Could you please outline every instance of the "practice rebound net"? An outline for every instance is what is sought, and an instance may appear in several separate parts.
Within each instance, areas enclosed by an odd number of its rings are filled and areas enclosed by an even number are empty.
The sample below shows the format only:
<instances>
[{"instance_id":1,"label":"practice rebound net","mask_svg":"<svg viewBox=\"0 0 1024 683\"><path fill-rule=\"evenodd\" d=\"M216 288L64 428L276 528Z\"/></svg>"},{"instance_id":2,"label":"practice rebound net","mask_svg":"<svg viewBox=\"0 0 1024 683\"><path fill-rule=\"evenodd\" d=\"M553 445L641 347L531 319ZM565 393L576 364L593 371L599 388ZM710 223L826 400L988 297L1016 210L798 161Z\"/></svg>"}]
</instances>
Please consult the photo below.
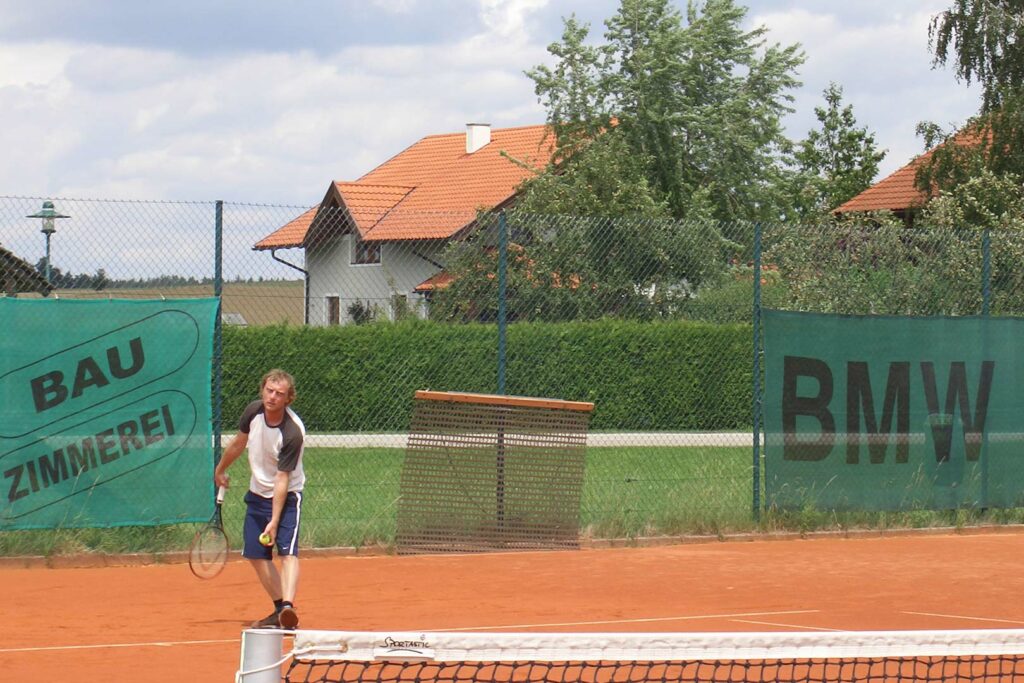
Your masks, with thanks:
<instances>
[{"instance_id":1,"label":"practice rebound net","mask_svg":"<svg viewBox=\"0 0 1024 683\"><path fill-rule=\"evenodd\" d=\"M579 523L587 429L593 403L526 397L417 390L401 478L396 530L396 548L398 553L449 552L574 548L579 546Z\"/></svg>"},{"instance_id":2,"label":"practice rebound net","mask_svg":"<svg viewBox=\"0 0 1024 683\"><path fill-rule=\"evenodd\" d=\"M281 680L326 683L450 683L463 682L510 683L636 683L647 682L738 683L742 682L823 683L987 683L1024 681L1024 630L964 630L956 631L898 631L723 633L462 633L420 632L394 633L297 631L292 650L282 656L280 632L245 631L240 683L270 683Z\"/></svg>"}]
</instances>

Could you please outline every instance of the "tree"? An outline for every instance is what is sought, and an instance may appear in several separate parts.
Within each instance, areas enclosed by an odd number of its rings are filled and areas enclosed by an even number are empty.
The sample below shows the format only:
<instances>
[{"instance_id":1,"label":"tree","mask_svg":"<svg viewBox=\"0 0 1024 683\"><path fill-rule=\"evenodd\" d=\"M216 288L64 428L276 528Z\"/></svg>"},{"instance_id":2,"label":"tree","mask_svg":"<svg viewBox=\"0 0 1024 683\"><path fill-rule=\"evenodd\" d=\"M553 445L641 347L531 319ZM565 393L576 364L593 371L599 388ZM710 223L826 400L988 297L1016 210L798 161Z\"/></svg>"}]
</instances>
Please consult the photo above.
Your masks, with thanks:
<instances>
[{"instance_id":1,"label":"tree","mask_svg":"<svg viewBox=\"0 0 1024 683\"><path fill-rule=\"evenodd\" d=\"M573 143L574 153L549 172L537 175L524 183L517 207L526 212L581 216L626 216L633 215L663 217L668 216L668 206L651 186L645 172L647 165L646 160L635 154L621 130L614 128L603 134Z\"/></svg>"},{"instance_id":2,"label":"tree","mask_svg":"<svg viewBox=\"0 0 1024 683\"><path fill-rule=\"evenodd\" d=\"M782 132L781 116L789 112L795 69L804 60L797 47L766 46L765 29L742 30L746 11L729 0L690 2L685 18L670 0L621 0L618 12L605 23L604 43L589 44L589 28L572 17L565 19L561 41L548 47L556 63L527 71L556 137L552 163L522 186L516 211L508 213L509 245L506 259L509 320L589 319L604 316L648 318L676 315L699 287L716 280L741 247L724 236L719 222L779 218L786 200L785 182L790 173L783 161L791 145ZM448 320L493 320L497 310L498 250L494 230L484 227L469 239L453 245L445 254L446 269L454 279L432 302L431 315Z\"/></svg>"},{"instance_id":3,"label":"tree","mask_svg":"<svg viewBox=\"0 0 1024 683\"><path fill-rule=\"evenodd\" d=\"M997 175L986 169L981 169L977 174L950 191L943 192L925 206L920 223L935 229L953 229L971 226L975 232L982 228L990 232L990 282L993 311L998 314L1019 314L1024 308L1024 271L1019 267L1024 258L1024 189L1018 176L1011 174ZM961 276L955 280L979 282L981 277ZM977 263L980 246L964 252L974 255L973 260Z\"/></svg>"},{"instance_id":4,"label":"tree","mask_svg":"<svg viewBox=\"0 0 1024 683\"><path fill-rule=\"evenodd\" d=\"M586 45L589 29L572 18L566 20L562 41L548 48L557 61L554 68L538 67L528 72L540 101L548 108L547 120L559 136L558 147L563 159L595 148L580 141L602 135L613 127L623 137L626 150L641 164L648 191L655 203L663 201L674 218L752 219L778 216L782 152L789 146L780 124L793 98L788 92L799 84L794 75L803 58L797 46L766 46L764 27L744 32L740 26L747 12L730 0L708 0L701 4L690 1L685 18L668 0L622 0L617 13L606 22L605 43L593 48ZM562 169L556 164L549 172L557 175Z\"/></svg>"},{"instance_id":5,"label":"tree","mask_svg":"<svg viewBox=\"0 0 1024 683\"><path fill-rule=\"evenodd\" d=\"M950 191L943 192L928 204L921 218L928 224L946 227L955 227L965 225L994 230L1007 229L1019 231L1024 227L1024 190L1018 177L1011 174L998 176L986 169L980 169L977 174Z\"/></svg>"},{"instance_id":6,"label":"tree","mask_svg":"<svg viewBox=\"0 0 1024 683\"><path fill-rule=\"evenodd\" d=\"M558 59L554 69L541 65L527 71L526 75L534 81L536 95L548 111L547 119L556 136L556 150L554 156L556 163L572 157L597 136L611 127L612 119L608 107L606 94L600 84L603 61L607 59L608 50L586 45L590 27L580 24L574 15L564 20L562 43L552 43L547 50Z\"/></svg>"},{"instance_id":7,"label":"tree","mask_svg":"<svg viewBox=\"0 0 1024 683\"><path fill-rule=\"evenodd\" d=\"M617 217L536 215L517 209L504 213L507 233L506 270L506 312L509 320L583 320L611 316L619 318L649 319L676 316L697 285L713 276L736 250L736 245L725 239L715 224L679 222L673 219L641 216ZM497 315L500 249L498 235L499 217L481 215L481 227L469 239L452 243L445 252L446 270L452 278L447 287L436 292L430 308L432 318L459 322L494 321Z\"/></svg>"},{"instance_id":8,"label":"tree","mask_svg":"<svg viewBox=\"0 0 1024 683\"><path fill-rule=\"evenodd\" d=\"M997 111L1004 105L1006 95L1020 89L1024 84L1024 3L1020 0L956 0L951 7L935 16L929 25L929 47L934 52L933 64L945 66L948 60L954 60L956 78L968 82L977 81L982 87L981 115Z\"/></svg>"},{"instance_id":9,"label":"tree","mask_svg":"<svg viewBox=\"0 0 1024 683\"><path fill-rule=\"evenodd\" d=\"M865 128L858 128L851 105L842 106L842 88L832 82L824 92L826 107L816 107L814 111L821 128L809 130L807 138L798 144L794 156L798 171L793 202L798 214L803 216L830 211L869 187L877 173L879 164L887 153L876 148L874 135Z\"/></svg>"},{"instance_id":10,"label":"tree","mask_svg":"<svg viewBox=\"0 0 1024 683\"><path fill-rule=\"evenodd\" d=\"M55 289L68 288L72 286L74 277L70 272L66 274L58 267L52 265L51 263L49 269L49 282ZM47 271L47 260L45 256L37 261L34 266L37 272L45 278Z\"/></svg>"},{"instance_id":11,"label":"tree","mask_svg":"<svg viewBox=\"0 0 1024 683\"><path fill-rule=\"evenodd\" d=\"M1020 0L956 0L951 7L934 18L929 26L929 46L933 53L933 66L944 66L952 60L957 80L980 83L982 91L979 112L956 135L942 134L945 143L935 148L929 161L921 166L916 179L918 187L927 192L951 190L985 168L998 176L1006 174L1024 176L1024 75L1024 3ZM929 142L936 139L934 124L922 124L918 129L931 132Z\"/></svg>"},{"instance_id":12,"label":"tree","mask_svg":"<svg viewBox=\"0 0 1024 683\"><path fill-rule=\"evenodd\" d=\"M110 280L106 273L105 269L99 268L92 279L92 288L97 291L101 291L107 288L110 284Z\"/></svg>"}]
</instances>

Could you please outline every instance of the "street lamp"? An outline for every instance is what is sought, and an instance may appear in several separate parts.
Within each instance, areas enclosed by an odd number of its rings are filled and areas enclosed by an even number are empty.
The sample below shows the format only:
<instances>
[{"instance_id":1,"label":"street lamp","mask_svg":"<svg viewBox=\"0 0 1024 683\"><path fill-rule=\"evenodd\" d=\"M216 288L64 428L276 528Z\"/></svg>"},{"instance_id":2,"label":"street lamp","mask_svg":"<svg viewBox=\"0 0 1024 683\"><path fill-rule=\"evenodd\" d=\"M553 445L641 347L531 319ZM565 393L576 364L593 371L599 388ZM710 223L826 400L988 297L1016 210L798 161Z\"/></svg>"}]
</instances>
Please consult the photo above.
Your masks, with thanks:
<instances>
[{"instance_id":1,"label":"street lamp","mask_svg":"<svg viewBox=\"0 0 1024 683\"><path fill-rule=\"evenodd\" d=\"M52 235L56 232L55 227L55 220L61 218L69 218L70 216L64 215L57 212L52 201L47 200L43 202L41 210L38 213L27 216L29 218L38 218L42 220L42 226L41 231L45 236L45 276L47 283L51 282L50 244Z\"/></svg>"}]
</instances>

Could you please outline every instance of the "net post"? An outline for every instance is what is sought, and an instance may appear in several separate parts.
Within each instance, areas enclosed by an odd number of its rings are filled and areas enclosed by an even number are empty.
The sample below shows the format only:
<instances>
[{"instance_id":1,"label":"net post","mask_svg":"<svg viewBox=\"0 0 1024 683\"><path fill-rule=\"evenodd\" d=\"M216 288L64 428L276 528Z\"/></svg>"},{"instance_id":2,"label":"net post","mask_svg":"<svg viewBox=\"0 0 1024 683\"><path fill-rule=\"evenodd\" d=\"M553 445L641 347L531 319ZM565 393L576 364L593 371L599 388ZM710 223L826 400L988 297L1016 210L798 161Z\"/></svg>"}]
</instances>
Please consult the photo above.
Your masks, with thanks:
<instances>
[{"instance_id":1,"label":"net post","mask_svg":"<svg viewBox=\"0 0 1024 683\"><path fill-rule=\"evenodd\" d=\"M279 632L262 629L243 630L242 639L240 669L236 678L237 683L279 683L281 679L281 669L283 634Z\"/></svg>"}]
</instances>

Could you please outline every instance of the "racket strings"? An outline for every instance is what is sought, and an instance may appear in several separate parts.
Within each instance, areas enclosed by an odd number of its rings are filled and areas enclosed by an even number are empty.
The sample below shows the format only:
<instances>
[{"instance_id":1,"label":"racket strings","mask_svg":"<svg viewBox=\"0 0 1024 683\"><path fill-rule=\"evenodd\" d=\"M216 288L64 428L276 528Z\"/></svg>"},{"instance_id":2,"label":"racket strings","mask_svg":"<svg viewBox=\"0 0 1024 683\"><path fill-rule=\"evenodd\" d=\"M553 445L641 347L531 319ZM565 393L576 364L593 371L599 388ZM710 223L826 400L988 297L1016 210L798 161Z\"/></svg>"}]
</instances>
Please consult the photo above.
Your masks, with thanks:
<instances>
[{"instance_id":1,"label":"racket strings","mask_svg":"<svg viewBox=\"0 0 1024 683\"><path fill-rule=\"evenodd\" d=\"M219 526L209 525L197 534L190 549L189 562L193 573L200 578L211 578L220 573L226 562L228 554L228 540L223 530Z\"/></svg>"}]
</instances>

